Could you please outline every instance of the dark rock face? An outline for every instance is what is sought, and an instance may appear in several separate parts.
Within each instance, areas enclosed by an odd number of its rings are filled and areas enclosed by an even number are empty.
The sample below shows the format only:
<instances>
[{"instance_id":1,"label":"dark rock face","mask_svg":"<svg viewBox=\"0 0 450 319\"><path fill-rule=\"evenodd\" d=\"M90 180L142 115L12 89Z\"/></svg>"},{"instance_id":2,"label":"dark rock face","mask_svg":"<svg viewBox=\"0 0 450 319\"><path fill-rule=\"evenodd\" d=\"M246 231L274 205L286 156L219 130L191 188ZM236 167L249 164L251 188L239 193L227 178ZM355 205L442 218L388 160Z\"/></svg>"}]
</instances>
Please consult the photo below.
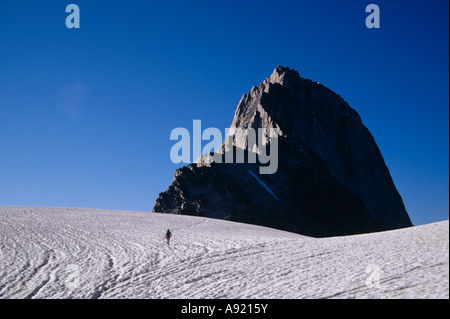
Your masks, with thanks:
<instances>
[{"instance_id":1,"label":"dark rock face","mask_svg":"<svg viewBox=\"0 0 450 319\"><path fill-rule=\"evenodd\" d=\"M271 76L243 96L237 108L230 130L253 128L275 128L279 130L279 166L277 172L271 175L258 175L258 164L204 164L202 160L176 171L174 181L167 191L160 194L152 211L205 216L262 225L317 237L353 234L407 227L412 225L401 199L374 139L357 114L342 98L319 83L301 78L297 72L288 68L277 67ZM233 137L233 147L247 150L247 137L237 135Z\"/></svg>"}]
</instances>

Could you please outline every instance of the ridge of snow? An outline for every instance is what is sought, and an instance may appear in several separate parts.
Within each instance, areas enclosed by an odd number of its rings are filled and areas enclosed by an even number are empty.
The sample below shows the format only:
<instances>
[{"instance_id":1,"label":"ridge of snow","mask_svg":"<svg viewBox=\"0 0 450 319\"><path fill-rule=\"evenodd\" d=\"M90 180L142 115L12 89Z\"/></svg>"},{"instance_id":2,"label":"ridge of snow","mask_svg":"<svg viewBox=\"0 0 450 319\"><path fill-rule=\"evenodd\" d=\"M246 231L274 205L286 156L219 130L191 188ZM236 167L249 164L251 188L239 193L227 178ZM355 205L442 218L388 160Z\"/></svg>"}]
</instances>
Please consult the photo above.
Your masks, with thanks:
<instances>
[{"instance_id":1,"label":"ridge of snow","mask_svg":"<svg viewBox=\"0 0 450 319\"><path fill-rule=\"evenodd\" d=\"M277 196L276 196L272 190L266 183L259 179L255 173L250 170L248 170L249 174L253 176L266 191L270 194L277 200L279 200Z\"/></svg>"}]
</instances>

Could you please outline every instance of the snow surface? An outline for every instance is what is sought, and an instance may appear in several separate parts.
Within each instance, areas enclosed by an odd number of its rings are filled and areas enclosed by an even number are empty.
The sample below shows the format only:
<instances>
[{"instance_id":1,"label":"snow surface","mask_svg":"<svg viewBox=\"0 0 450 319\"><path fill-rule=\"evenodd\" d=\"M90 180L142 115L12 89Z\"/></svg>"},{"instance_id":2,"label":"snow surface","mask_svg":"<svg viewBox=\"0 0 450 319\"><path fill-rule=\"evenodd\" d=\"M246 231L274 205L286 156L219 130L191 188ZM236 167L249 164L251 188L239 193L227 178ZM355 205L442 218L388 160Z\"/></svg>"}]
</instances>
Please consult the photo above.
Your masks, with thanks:
<instances>
[{"instance_id":1,"label":"snow surface","mask_svg":"<svg viewBox=\"0 0 450 319\"><path fill-rule=\"evenodd\" d=\"M264 182L258 178L256 174L249 170L248 171L259 183L263 188L277 200L279 200L278 198L274 193L270 187Z\"/></svg>"},{"instance_id":2,"label":"snow surface","mask_svg":"<svg viewBox=\"0 0 450 319\"><path fill-rule=\"evenodd\" d=\"M52 208L0 207L0 298L449 298L449 228L448 221L393 231L353 236L318 239L262 227L206 218L150 213L84 209ZM173 234L171 245L167 245L163 235L169 227Z\"/></svg>"}]
</instances>

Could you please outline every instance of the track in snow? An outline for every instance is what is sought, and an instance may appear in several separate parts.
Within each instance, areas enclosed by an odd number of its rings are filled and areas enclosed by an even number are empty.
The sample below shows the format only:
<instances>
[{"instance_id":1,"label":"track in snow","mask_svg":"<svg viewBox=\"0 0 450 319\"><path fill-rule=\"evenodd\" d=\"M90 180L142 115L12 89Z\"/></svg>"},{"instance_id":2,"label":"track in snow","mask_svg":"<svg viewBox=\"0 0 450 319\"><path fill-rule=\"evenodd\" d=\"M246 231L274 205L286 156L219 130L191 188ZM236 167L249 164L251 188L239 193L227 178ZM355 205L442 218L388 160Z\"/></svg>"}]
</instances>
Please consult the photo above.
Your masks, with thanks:
<instances>
[{"instance_id":1,"label":"track in snow","mask_svg":"<svg viewBox=\"0 0 450 319\"><path fill-rule=\"evenodd\" d=\"M355 236L316 239L262 227L205 218L151 213L84 209L52 208L0 207L0 298L449 298L449 239L448 221L400 230ZM169 227L173 232L171 245L166 244L164 234Z\"/></svg>"}]
</instances>

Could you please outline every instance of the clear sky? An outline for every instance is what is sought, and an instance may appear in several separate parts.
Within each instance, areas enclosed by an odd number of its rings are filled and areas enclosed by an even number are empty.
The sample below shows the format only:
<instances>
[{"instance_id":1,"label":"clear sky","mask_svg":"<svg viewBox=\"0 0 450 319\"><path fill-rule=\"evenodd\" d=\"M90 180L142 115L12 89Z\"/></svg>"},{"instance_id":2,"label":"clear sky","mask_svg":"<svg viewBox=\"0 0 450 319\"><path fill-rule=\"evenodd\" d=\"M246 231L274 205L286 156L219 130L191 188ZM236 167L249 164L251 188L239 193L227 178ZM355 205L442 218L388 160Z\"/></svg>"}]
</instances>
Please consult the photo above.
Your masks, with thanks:
<instances>
[{"instance_id":1,"label":"clear sky","mask_svg":"<svg viewBox=\"0 0 450 319\"><path fill-rule=\"evenodd\" d=\"M203 128L216 127L223 130L230 125L240 97L269 76L278 64L298 70L301 76L320 82L343 97L359 114L378 144L412 221L415 225L449 219L449 2L445 0L396 1L360 0L332 1L250 1L143 1L44 0L38 1L0 0L0 205L80 207L151 211L157 195L170 185L176 165L170 161L170 150L175 142L168 139L173 128L182 127L192 130L192 120L201 119ZM380 7L380 29L366 29L366 6L372 2ZM67 29L65 8L72 2L80 7L80 29Z\"/></svg>"}]
</instances>

